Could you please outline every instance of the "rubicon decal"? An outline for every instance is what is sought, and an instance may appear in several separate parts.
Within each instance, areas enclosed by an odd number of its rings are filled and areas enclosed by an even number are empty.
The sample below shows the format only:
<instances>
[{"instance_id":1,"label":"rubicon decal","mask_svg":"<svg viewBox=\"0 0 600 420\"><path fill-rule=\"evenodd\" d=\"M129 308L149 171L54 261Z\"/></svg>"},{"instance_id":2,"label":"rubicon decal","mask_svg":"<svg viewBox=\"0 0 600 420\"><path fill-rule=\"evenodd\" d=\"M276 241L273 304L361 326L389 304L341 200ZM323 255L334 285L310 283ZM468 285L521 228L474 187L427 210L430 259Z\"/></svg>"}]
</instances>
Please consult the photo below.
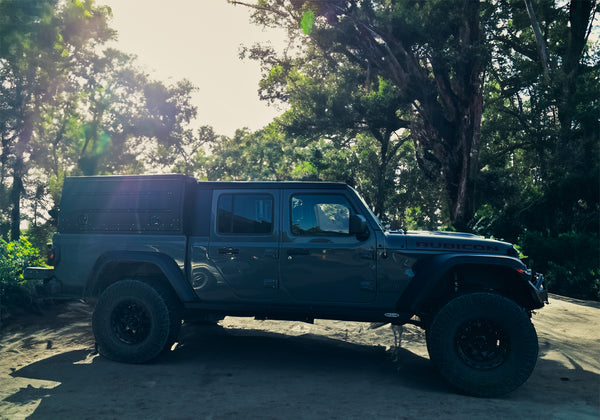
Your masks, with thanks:
<instances>
[{"instance_id":1,"label":"rubicon decal","mask_svg":"<svg viewBox=\"0 0 600 420\"><path fill-rule=\"evenodd\" d=\"M499 247L496 245L481 244L461 243L452 243L434 242L416 241L416 248L433 249L440 250L438 249L451 250L474 251L484 251L488 252L493 251L500 252Z\"/></svg>"}]
</instances>

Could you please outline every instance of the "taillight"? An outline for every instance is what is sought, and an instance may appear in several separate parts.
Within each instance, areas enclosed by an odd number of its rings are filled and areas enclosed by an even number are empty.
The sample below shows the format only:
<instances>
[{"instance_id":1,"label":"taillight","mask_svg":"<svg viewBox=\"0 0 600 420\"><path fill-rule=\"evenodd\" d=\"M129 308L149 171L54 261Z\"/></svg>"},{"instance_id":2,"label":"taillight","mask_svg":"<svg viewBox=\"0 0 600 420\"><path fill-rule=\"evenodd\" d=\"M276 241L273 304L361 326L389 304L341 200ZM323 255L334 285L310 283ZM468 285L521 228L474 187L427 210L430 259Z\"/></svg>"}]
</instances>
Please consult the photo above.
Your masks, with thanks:
<instances>
[{"instance_id":1,"label":"taillight","mask_svg":"<svg viewBox=\"0 0 600 420\"><path fill-rule=\"evenodd\" d=\"M58 260L58 249L55 247L49 244L48 246L47 257L47 264L51 266L55 266L57 264Z\"/></svg>"}]
</instances>

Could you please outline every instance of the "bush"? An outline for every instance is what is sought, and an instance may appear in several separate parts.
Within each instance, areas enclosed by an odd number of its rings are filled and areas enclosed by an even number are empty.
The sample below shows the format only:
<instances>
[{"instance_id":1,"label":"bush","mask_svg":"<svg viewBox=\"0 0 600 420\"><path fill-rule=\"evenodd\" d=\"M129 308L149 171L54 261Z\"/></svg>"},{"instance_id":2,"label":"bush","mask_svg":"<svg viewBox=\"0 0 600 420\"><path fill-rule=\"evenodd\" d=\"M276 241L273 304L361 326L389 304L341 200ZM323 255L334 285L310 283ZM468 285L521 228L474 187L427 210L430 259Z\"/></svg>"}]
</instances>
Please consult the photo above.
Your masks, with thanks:
<instances>
[{"instance_id":1,"label":"bush","mask_svg":"<svg viewBox=\"0 0 600 420\"><path fill-rule=\"evenodd\" d=\"M0 238L0 317L10 311L11 308L31 308L32 306L34 291L33 285L23 279L23 269L28 266L45 266L44 260L40 257L38 249L32 246L27 238L22 237L17 241L8 242Z\"/></svg>"},{"instance_id":2,"label":"bush","mask_svg":"<svg viewBox=\"0 0 600 420\"><path fill-rule=\"evenodd\" d=\"M46 253L49 244L51 244L52 240L52 236L56 228L49 223L44 224L32 225L27 229L26 234L27 239L35 249L41 251L40 254Z\"/></svg>"},{"instance_id":3,"label":"bush","mask_svg":"<svg viewBox=\"0 0 600 420\"><path fill-rule=\"evenodd\" d=\"M550 292L566 296L583 299L600 300L600 242L597 234L588 232L570 232L552 236L538 232L526 232L519 239L522 252L529 257L530 263L536 271L544 273L547 287Z\"/></svg>"}]
</instances>

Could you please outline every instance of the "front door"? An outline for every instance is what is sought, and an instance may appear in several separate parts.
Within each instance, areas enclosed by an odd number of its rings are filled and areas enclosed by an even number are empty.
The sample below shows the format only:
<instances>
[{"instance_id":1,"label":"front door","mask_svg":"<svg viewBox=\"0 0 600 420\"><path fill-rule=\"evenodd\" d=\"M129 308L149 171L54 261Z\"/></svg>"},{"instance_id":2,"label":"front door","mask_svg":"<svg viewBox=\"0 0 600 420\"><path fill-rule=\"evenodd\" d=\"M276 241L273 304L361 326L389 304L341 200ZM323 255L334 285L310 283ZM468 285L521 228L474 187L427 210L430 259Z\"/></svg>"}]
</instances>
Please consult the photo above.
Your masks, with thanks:
<instances>
[{"instance_id":1,"label":"front door","mask_svg":"<svg viewBox=\"0 0 600 420\"><path fill-rule=\"evenodd\" d=\"M345 193L323 193L316 190L297 191L285 190L283 197L283 220L280 256L280 286L282 295L296 303L304 304L335 303L343 304L362 303L373 301L376 295L376 239L374 234L358 236L350 233L350 216L357 213L355 207Z\"/></svg>"}]
</instances>

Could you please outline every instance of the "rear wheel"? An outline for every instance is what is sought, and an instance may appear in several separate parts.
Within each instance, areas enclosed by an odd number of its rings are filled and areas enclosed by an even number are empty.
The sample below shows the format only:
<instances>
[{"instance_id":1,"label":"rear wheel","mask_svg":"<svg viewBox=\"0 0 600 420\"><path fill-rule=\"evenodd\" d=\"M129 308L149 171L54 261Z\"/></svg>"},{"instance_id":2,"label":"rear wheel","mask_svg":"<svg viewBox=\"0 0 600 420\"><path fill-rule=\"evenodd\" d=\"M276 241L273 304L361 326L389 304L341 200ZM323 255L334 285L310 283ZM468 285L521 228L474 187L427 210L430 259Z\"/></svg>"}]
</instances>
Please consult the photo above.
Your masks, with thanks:
<instances>
[{"instance_id":1,"label":"rear wheel","mask_svg":"<svg viewBox=\"0 0 600 420\"><path fill-rule=\"evenodd\" d=\"M538 349L537 335L527 313L513 301L503 296L493 293L470 293L451 300L435 316L427 333L427 345L431 360L448 383L466 394L484 397L499 396L512 391L525 382L531 374L537 361Z\"/></svg>"},{"instance_id":2,"label":"rear wheel","mask_svg":"<svg viewBox=\"0 0 600 420\"><path fill-rule=\"evenodd\" d=\"M182 307L173 289L165 283L166 279L160 278L151 278L143 280L152 287L157 290L165 302L169 311L169 321L170 319L169 336L164 347L164 351L169 351L175 342L176 342L180 332L182 323Z\"/></svg>"},{"instance_id":3,"label":"rear wheel","mask_svg":"<svg viewBox=\"0 0 600 420\"><path fill-rule=\"evenodd\" d=\"M163 349L173 337L171 332L173 320L165 297L149 284L136 280L122 280L108 287L101 295L97 302L93 315L92 325L98 349L101 355L115 361L131 363L143 363L155 358Z\"/></svg>"}]
</instances>

